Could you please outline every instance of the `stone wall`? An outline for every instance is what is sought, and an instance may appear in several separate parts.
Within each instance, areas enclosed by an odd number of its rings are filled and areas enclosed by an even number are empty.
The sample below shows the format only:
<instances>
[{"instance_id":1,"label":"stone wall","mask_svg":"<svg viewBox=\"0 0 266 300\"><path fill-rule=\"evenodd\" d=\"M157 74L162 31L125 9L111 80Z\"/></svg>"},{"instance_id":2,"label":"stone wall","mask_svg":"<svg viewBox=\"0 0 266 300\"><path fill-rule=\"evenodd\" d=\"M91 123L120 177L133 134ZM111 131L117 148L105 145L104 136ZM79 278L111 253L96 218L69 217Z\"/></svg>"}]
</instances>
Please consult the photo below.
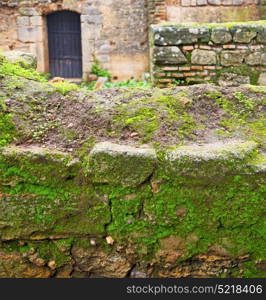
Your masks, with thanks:
<instances>
[{"instance_id":1,"label":"stone wall","mask_svg":"<svg viewBox=\"0 0 266 300\"><path fill-rule=\"evenodd\" d=\"M83 76L86 80L91 70L92 63L95 59L99 60L102 68L108 69L115 80L121 80L133 77L141 79L148 68L148 25L161 23L166 21L185 22L195 21L200 22L212 22L257 20L263 18L265 5L263 1L251 0L205 0L184 0L180 1L170 0L138 0L134 1L124 0L122 6L120 0L97 1L89 0L81 0L77 1L69 0L1 0L0 5L0 50L18 50L27 51L37 55L38 59L38 70L42 72L49 72L49 63L47 37L46 15L52 12L63 10L71 10L81 14L82 30Z\"/></svg>"},{"instance_id":2,"label":"stone wall","mask_svg":"<svg viewBox=\"0 0 266 300\"><path fill-rule=\"evenodd\" d=\"M149 1L148 2L149 21L150 24L155 24L160 23L167 20L167 8L165 0L151 0Z\"/></svg>"},{"instance_id":3,"label":"stone wall","mask_svg":"<svg viewBox=\"0 0 266 300\"><path fill-rule=\"evenodd\" d=\"M115 79L121 80L133 77L138 78L142 78L143 74L148 68L148 14L146 1L142 0L133 1L125 0L122 6L120 0L97 1L85 0L76 1L68 0L44 1L30 0L22 1L17 0L13 1L0 1L0 17L1 21L0 30L0 48L5 51L10 49L27 51L37 55L38 59L38 70L42 72L49 72L47 36L46 19L46 15L54 11L67 10L71 10L81 14L83 65L83 77L85 80L91 69L92 63L96 58L100 63L102 68L108 69Z\"/></svg>"},{"instance_id":4,"label":"stone wall","mask_svg":"<svg viewBox=\"0 0 266 300\"><path fill-rule=\"evenodd\" d=\"M200 22L198 23L215 22L241 21L265 19L265 0L190 0L151 0L147 2L149 6L150 23L157 24L165 21L176 22Z\"/></svg>"},{"instance_id":5,"label":"stone wall","mask_svg":"<svg viewBox=\"0 0 266 300\"><path fill-rule=\"evenodd\" d=\"M246 277L245 262L253 259L251 249L245 245L246 238L258 241L256 262L253 261L254 275L263 274L263 253L259 251L260 244L259 225L263 218L263 211L260 207L263 203L265 192L265 162L257 165L248 159L251 154L256 152L257 146L254 142L238 142L210 144L203 146L184 146L174 151L166 153L164 165L159 163L154 149L133 147L114 144L107 142L96 144L91 151L89 164L83 167L81 161L66 153L40 148L7 147L0 149L0 218L0 277L152 277L230 277L235 276ZM239 225L241 229L237 231L238 239L230 236L230 230ZM255 218L257 231L246 227ZM232 215L226 218L219 206ZM219 184L213 182L213 175L220 180ZM220 225L225 227L224 231L218 229ZM225 203L230 198L230 205ZM256 195L252 192L255 187Z\"/></svg>"},{"instance_id":6,"label":"stone wall","mask_svg":"<svg viewBox=\"0 0 266 300\"><path fill-rule=\"evenodd\" d=\"M198 23L215 22L242 21L263 19L265 16L265 6L263 1L255 0L165 0L165 15L162 19L162 21L166 19L171 22L200 22Z\"/></svg>"},{"instance_id":7,"label":"stone wall","mask_svg":"<svg viewBox=\"0 0 266 300\"><path fill-rule=\"evenodd\" d=\"M90 91L73 84L48 82L21 61L13 69L10 61L0 55L0 277L261 277L265 276L266 132L265 103L266 87L245 86L232 88L209 85L198 85L168 89L124 88Z\"/></svg>"},{"instance_id":8,"label":"stone wall","mask_svg":"<svg viewBox=\"0 0 266 300\"><path fill-rule=\"evenodd\" d=\"M234 85L250 83L255 84L265 84L266 70L266 32L265 21L242 24L221 24L201 26L190 26L178 25L152 26L151 31L151 37L153 45L151 52L151 68L155 83L163 86L179 82L187 84L204 82L209 81L217 83L221 85Z\"/></svg>"}]
</instances>

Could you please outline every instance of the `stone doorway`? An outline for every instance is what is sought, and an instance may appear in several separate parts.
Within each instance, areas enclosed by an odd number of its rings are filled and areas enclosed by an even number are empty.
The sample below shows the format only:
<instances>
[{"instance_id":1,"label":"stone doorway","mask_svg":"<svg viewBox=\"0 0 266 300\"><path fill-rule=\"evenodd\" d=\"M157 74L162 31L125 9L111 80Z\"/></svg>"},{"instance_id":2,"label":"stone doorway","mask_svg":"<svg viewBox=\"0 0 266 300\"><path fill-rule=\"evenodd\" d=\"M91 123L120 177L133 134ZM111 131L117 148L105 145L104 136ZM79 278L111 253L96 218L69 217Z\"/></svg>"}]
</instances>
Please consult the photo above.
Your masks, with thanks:
<instances>
[{"instance_id":1,"label":"stone doorway","mask_svg":"<svg viewBox=\"0 0 266 300\"><path fill-rule=\"evenodd\" d=\"M49 71L53 77L74 78L82 78L82 57L81 34L81 25L80 14L71 11L61 10L47 15L47 24L48 42L49 64Z\"/></svg>"}]
</instances>

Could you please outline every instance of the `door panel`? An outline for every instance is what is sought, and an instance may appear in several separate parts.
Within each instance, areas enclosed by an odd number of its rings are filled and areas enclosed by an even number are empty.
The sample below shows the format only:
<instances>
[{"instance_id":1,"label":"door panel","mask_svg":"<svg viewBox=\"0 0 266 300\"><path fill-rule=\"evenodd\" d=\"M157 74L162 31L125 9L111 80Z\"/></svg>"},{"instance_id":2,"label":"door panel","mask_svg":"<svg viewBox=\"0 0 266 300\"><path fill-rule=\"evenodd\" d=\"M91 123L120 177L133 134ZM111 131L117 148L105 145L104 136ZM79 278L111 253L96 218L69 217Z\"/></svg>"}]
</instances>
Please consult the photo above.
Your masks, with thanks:
<instances>
[{"instance_id":1,"label":"door panel","mask_svg":"<svg viewBox=\"0 0 266 300\"><path fill-rule=\"evenodd\" d=\"M47 16L48 34L49 60L49 72L54 76L66 78L82 78L82 62L81 39L81 32L80 15L74 12L68 11L58 11L60 12L53 13Z\"/></svg>"}]
</instances>

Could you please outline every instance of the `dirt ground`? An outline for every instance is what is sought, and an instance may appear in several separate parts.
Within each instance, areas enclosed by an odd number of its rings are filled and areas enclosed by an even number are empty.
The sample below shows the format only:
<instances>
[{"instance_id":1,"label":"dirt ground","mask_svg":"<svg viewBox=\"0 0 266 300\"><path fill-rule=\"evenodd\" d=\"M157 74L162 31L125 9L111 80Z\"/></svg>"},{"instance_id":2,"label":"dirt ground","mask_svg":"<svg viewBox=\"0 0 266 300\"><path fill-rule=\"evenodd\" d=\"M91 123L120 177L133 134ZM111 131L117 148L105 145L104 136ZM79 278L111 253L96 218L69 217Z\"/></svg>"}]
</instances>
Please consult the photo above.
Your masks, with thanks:
<instances>
[{"instance_id":1,"label":"dirt ground","mask_svg":"<svg viewBox=\"0 0 266 300\"><path fill-rule=\"evenodd\" d=\"M64 94L58 92L48 83L42 83L21 78L17 84L6 78L0 81L0 96L6 107L5 113L11 114L18 133L14 142L21 145L34 145L72 152L84 145L88 146L92 143L98 141L109 141L125 144L144 144L162 146L173 146L185 143L203 143L234 138L247 138L247 132L252 133L249 125L258 122L265 124L266 110L265 102L266 94L266 89L249 86L244 86L232 88L218 87L211 85L198 85L165 89L129 88L119 88L103 89L92 92L84 89Z\"/></svg>"}]
</instances>

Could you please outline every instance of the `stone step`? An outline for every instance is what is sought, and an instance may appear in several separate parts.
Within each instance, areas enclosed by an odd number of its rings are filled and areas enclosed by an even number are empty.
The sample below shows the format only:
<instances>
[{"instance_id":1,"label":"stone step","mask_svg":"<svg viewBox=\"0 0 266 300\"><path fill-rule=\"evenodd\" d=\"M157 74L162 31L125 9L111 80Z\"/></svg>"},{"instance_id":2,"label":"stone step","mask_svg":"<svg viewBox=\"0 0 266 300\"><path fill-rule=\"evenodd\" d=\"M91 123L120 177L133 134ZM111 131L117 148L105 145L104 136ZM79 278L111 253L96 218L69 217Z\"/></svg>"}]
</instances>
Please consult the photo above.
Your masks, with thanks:
<instances>
[{"instance_id":1,"label":"stone step","mask_svg":"<svg viewBox=\"0 0 266 300\"><path fill-rule=\"evenodd\" d=\"M136 186L144 182L148 177L152 175L156 165L156 154L154 149L148 148L138 148L130 146L114 144L109 142L103 142L95 145L90 154L90 157L88 169L93 182L102 183L107 183L115 185L132 186Z\"/></svg>"},{"instance_id":2,"label":"stone step","mask_svg":"<svg viewBox=\"0 0 266 300\"><path fill-rule=\"evenodd\" d=\"M169 151L166 155L166 172L172 175L177 174L182 176L205 177L224 176L230 174L248 174L254 170L252 170L252 165L251 160L258 155L257 150L258 146L255 142L251 141L232 140L230 141L218 142L200 145L188 145L182 146L173 151Z\"/></svg>"}]
</instances>

